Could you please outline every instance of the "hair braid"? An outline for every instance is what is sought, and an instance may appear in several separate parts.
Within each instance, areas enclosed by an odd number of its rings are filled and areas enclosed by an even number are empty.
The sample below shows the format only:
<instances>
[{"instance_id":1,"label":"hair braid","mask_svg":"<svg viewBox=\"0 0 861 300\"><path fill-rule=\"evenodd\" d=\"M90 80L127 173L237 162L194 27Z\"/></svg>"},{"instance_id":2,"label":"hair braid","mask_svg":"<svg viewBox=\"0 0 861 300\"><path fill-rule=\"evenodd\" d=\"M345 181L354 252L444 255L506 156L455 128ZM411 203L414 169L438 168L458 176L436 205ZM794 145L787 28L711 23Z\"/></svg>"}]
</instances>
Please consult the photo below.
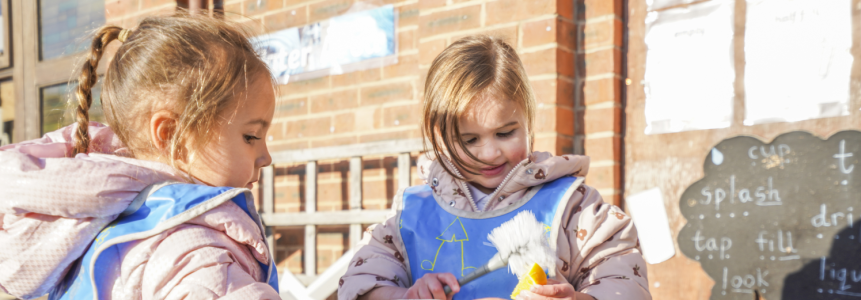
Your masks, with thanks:
<instances>
[{"instance_id":1,"label":"hair braid","mask_svg":"<svg viewBox=\"0 0 861 300\"><path fill-rule=\"evenodd\" d=\"M75 135L76 138L74 151L74 155L81 153L88 153L90 139L88 131L89 119L89 110L92 103L92 88L97 82L98 77L97 72L98 64L107 45L112 41L117 39L123 28L115 26L104 26L97 32L92 41L89 51L81 69L81 74L78 80L78 86L76 90L76 97L78 101L78 106L76 110L77 129Z\"/></svg>"}]
</instances>

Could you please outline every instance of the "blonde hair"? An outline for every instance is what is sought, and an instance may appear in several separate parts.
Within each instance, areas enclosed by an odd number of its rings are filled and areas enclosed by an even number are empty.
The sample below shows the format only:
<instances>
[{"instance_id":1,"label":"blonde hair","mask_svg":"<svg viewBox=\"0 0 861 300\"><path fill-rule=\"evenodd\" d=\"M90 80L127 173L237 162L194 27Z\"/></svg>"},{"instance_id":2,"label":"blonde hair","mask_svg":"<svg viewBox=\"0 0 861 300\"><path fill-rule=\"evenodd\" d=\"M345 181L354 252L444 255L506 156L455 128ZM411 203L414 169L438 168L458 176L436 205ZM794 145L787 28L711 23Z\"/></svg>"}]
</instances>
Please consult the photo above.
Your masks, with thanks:
<instances>
[{"instance_id":1,"label":"blonde hair","mask_svg":"<svg viewBox=\"0 0 861 300\"><path fill-rule=\"evenodd\" d=\"M526 72L518 56L513 48L499 38L479 35L466 37L454 42L439 54L432 63L425 83L422 128L422 135L429 142L438 161L440 161L446 152L453 154L457 146L473 160L486 164L466 149L464 141L460 139L459 118L480 98L492 95L500 99L513 101L520 107L525 115L528 144L530 152L534 138L535 98L529 83ZM479 174L469 169L463 159L450 154L450 159L455 166L472 174ZM443 162L442 167L452 176L459 177Z\"/></svg>"},{"instance_id":2,"label":"blonde hair","mask_svg":"<svg viewBox=\"0 0 861 300\"><path fill-rule=\"evenodd\" d=\"M166 148L172 165L177 168L177 160L194 155L195 149L203 149L212 138L211 129L218 125L216 117L228 107L233 99L245 93L251 79L265 71L269 75L267 67L255 52L249 40L249 34L233 23L204 15L191 15L184 11L171 16L146 18L131 32L116 26L104 26L97 30L82 68L75 94L78 102L76 114L77 124L75 154L88 152L90 141L88 133L89 109L92 102L92 88L97 82L96 70L107 44L122 37L126 39L116 52L104 76L102 102L107 123L129 150L132 156L151 153L154 149L147 128L154 108L170 110L177 119ZM185 147L190 142L191 150L186 152Z\"/></svg>"}]
</instances>

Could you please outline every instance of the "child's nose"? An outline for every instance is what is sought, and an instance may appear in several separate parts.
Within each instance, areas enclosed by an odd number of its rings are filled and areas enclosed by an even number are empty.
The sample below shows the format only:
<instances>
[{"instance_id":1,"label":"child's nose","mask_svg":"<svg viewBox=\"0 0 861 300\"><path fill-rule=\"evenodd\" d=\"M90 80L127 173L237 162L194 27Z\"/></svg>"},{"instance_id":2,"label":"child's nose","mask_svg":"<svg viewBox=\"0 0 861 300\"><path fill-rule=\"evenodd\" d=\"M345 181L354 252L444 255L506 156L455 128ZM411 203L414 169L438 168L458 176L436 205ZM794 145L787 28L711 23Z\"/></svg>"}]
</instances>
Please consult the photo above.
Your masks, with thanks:
<instances>
[{"instance_id":1,"label":"child's nose","mask_svg":"<svg viewBox=\"0 0 861 300\"><path fill-rule=\"evenodd\" d=\"M268 150L268 147L263 147L263 151L262 156L257 159L257 168L262 167L269 166L272 162L272 158Z\"/></svg>"},{"instance_id":2,"label":"child's nose","mask_svg":"<svg viewBox=\"0 0 861 300\"><path fill-rule=\"evenodd\" d=\"M495 161L498 156L501 155L501 151L497 144L493 142L487 142L481 149L481 150L477 156L479 159L485 162L491 162Z\"/></svg>"}]
</instances>

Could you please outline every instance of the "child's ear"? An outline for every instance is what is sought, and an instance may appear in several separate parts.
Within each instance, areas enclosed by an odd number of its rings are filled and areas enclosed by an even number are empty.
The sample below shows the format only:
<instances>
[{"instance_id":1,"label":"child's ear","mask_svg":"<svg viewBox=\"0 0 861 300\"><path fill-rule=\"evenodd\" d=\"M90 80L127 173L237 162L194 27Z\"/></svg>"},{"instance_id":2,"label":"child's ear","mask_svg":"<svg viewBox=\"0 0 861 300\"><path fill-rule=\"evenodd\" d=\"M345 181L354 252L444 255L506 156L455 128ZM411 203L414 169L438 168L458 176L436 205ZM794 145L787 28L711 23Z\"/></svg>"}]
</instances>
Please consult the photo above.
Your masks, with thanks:
<instances>
[{"instance_id":1,"label":"child's ear","mask_svg":"<svg viewBox=\"0 0 861 300\"><path fill-rule=\"evenodd\" d=\"M176 124L175 114L166 110L162 110L154 113L153 114L150 121L149 131L152 145L160 152L166 151L171 140Z\"/></svg>"}]
</instances>

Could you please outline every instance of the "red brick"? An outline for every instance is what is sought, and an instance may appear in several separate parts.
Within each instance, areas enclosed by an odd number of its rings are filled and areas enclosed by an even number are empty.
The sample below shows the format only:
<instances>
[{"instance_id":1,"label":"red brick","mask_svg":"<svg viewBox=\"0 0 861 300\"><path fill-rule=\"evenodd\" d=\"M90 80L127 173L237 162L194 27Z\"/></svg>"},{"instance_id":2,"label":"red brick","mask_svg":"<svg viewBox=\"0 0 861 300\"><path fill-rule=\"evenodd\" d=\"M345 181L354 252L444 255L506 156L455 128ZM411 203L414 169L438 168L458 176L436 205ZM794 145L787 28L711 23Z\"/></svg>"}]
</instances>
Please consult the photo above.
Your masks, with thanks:
<instances>
[{"instance_id":1,"label":"red brick","mask_svg":"<svg viewBox=\"0 0 861 300\"><path fill-rule=\"evenodd\" d=\"M481 12L481 5L470 6L446 11L442 11L423 16L420 16L419 27L420 37L425 37L462 30L476 28L480 26Z\"/></svg>"},{"instance_id":2,"label":"red brick","mask_svg":"<svg viewBox=\"0 0 861 300\"><path fill-rule=\"evenodd\" d=\"M532 1L514 0L499 0L486 3L486 21L485 26L489 26L497 24L532 18L544 15L549 15L556 14L556 0L536 0Z\"/></svg>"},{"instance_id":3,"label":"red brick","mask_svg":"<svg viewBox=\"0 0 861 300\"><path fill-rule=\"evenodd\" d=\"M267 30L271 32L277 31L288 28L300 26L307 24L308 22L306 11L308 7L303 7L298 9L281 11L264 17L264 23Z\"/></svg>"},{"instance_id":4,"label":"red brick","mask_svg":"<svg viewBox=\"0 0 861 300\"><path fill-rule=\"evenodd\" d=\"M304 199L301 197L302 193L301 189L305 186L295 185L286 186L280 185L276 185L274 188L274 212L300 212L303 204Z\"/></svg>"},{"instance_id":5,"label":"red brick","mask_svg":"<svg viewBox=\"0 0 861 300\"><path fill-rule=\"evenodd\" d=\"M417 30L406 30L398 33L398 52L401 52L416 49L417 39Z\"/></svg>"},{"instance_id":6,"label":"red brick","mask_svg":"<svg viewBox=\"0 0 861 300\"><path fill-rule=\"evenodd\" d=\"M316 113L334 111L355 108L358 104L358 90L354 89L347 90L335 92L330 92L326 94L319 95L308 97L311 104L311 112Z\"/></svg>"},{"instance_id":7,"label":"red brick","mask_svg":"<svg viewBox=\"0 0 861 300\"><path fill-rule=\"evenodd\" d=\"M493 37L499 38L510 45L515 48L517 47L518 35L518 30L517 25L513 25L505 27L487 30L483 30L478 32L467 34L453 36L450 40L453 42L459 39L467 36L471 36L479 34L487 35Z\"/></svg>"},{"instance_id":8,"label":"red brick","mask_svg":"<svg viewBox=\"0 0 861 300\"><path fill-rule=\"evenodd\" d=\"M321 117L287 122L285 137L289 139L292 138L303 138L319 136L328 135L331 127L331 117Z\"/></svg>"},{"instance_id":9,"label":"red brick","mask_svg":"<svg viewBox=\"0 0 861 300\"><path fill-rule=\"evenodd\" d=\"M266 13L264 12L275 10L282 8L282 4L283 4L281 0L248 0L244 2L244 14L247 16L251 16Z\"/></svg>"},{"instance_id":10,"label":"red brick","mask_svg":"<svg viewBox=\"0 0 861 300\"><path fill-rule=\"evenodd\" d=\"M378 106L365 106L360 108L354 113L357 115L355 119L356 120L355 129L357 132L362 131L369 131L383 127L382 112L382 108Z\"/></svg>"},{"instance_id":11,"label":"red brick","mask_svg":"<svg viewBox=\"0 0 861 300\"><path fill-rule=\"evenodd\" d=\"M586 76L595 76L595 75L611 73L616 74L621 74L621 51L613 47L613 49L607 49L585 54L584 63L586 70Z\"/></svg>"},{"instance_id":12,"label":"red brick","mask_svg":"<svg viewBox=\"0 0 861 300\"><path fill-rule=\"evenodd\" d=\"M351 113L345 113L339 114L334 116L332 128L331 127L330 132L334 134L350 132L354 131L355 125L355 117L356 117L355 113L349 112Z\"/></svg>"},{"instance_id":13,"label":"red brick","mask_svg":"<svg viewBox=\"0 0 861 300\"><path fill-rule=\"evenodd\" d=\"M381 80L381 68L373 68L369 69L331 76L332 80L332 87L341 87L348 86L361 83L370 82L375 82Z\"/></svg>"},{"instance_id":14,"label":"red brick","mask_svg":"<svg viewBox=\"0 0 861 300\"><path fill-rule=\"evenodd\" d=\"M434 8L441 7L446 5L446 0L422 0L420 1L419 2L419 8L422 9L429 9Z\"/></svg>"},{"instance_id":15,"label":"red brick","mask_svg":"<svg viewBox=\"0 0 861 300\"><path fill-rule=\"evenodd\" d=\"M609 101L616 103L621 103L621 79L615 78L604 78L600 79L596 79L587 81L584 83L583 92L584 94L583 101L585 105L589 105Z\"/></svg>"},{"instance_id":16,"label":"red brick","mask_svg":"<svg viewBox=\"0 0 861 300\"><path fill-rule=\"evenodd\" d=\"M320 77L322 78L317 78L300 81L296 81L290 82L286 85L279 86L279 96L283 96L288 95L295 93L305 93L316 90L321 90L329 87L329 82L328 77Z\"/></svg>"},{"instance_id":17,"label":"red brick","mask_svg":"<svg viewBox=\"0 0 861 300\"><path fill-rule=\"evenodd\" d=\"M301 98L292 99L286 100L281 100L276 102L275 117L284 117L291 116L304 115L308 113L308 106L309 102L307 98L303 97Z\"/></svg>"},{"instance_id":18,"label":"red brick","mask_svg":"<svg viewBox=\"0 0 861 300\"><path fill-rule=\"evenodd\" d=\"M349 189L347 179L342 182L336 183L322 183L318 182L318 187L317 194L318 192L317 209L319 211L336 211L348 209Z\"/></svg>"},{"instance_id":19,"label":"red brick","mask_svg":"<svg viewBox=\"0 0 861 300\"><path fill-rule=\"evenodd\" d=\"M562 17L569 20L573 20L574 6L575 0L558 0L556 1L557 9L557 13Z\"/></svg>"},{"instance_id":20,"label":"red brick","mask_svg":"<svg viewBox=\"0 0 861 300\"><path fill-rule=\"evenodd\" d=\"M615 137L593 138L584 139L584 154L590 156L592 162L603 161L620 161L621 157L621 137Z\"/></svg>"},{"instance_id":21,"label":"red brick","mask_svg":"<svg viewBox=\"0 0 861 300\"><path fill-rule=\"evenodd\" d=\"M624 27L621 20L615 18L597 22L592 22L584 24L583 41L583 46L586 50L599 47L614 46L622 46L623 33Z\"/></svg>"},{"instance_id":22,"label":"red brick","mask_svg":"<svg viewBox=\"0 0 861 300\"><path fill-rule=\"evenodd\" d=\"M591 166L587 175L586 176L586 183L596 189L618 189L621 185L621 178L618 164L614 166Z\"/></svg>"},{"instance_id":23,"label":"red brick","mask_svg":"<svg viewBox=\"0 0 861 300\"><path fill-rule=\"evenodd\" d=\"M124 11L128 13L132 13L139 12L141 9L141 4L140 0L121 0L120 2L122 3L124 7Z\"/></svg>"},{"instance_id":24,"label":"red brick","mask_svg":"<svg viewBox=\"0 0 861 300\"><path fill-rule=\"evenodd\" d=\"M421 118L421 112L422 108L420 103L389 107L384 108L384 127L393 127L409 125L418 125Z\"/></svg>"},{"instance_id":25,"label":"red brick","mask_svg":"<svg viewBox=\"0 0 861 300\"><path fill-rule=\"evenodd\" d=\"M541 137L536 139L532 150L536 151L549 152L554 155L570 154L573 153L573 145L572 138L570 137L559 135Z\"/></svg>"},{"instance_id":26,"label":"red brick","mask_svg":"<svg viewBox=\"0 0 861 300\"><path fill-rule=\"evenodd\" d=\"M235 20L244 19L245 17L242 12L242 3L236 2L238 3L235 3L225 4L223 8L224 8L224 14L227 18L231 20Z\"/></svg>"},{"instance_id":27,"label":"red brick","mask_svg":"<svg viewBox=\"0 0 861 300\"><path fill-rule=\"evenodd\" d=\"M349 10L353 3L351 0L328 0L310 5L309 12L310 17L309 19L309 23L313 23L328 19L343 14Z\"/></svg>"},{"instance_id":28,"label":"red brick","mask_svg":"<svg viewBox=\"0 0 861 300\"><path fill-rule=\"evenodd\" d=\"M623 0L584 0L585 4L585 16L587 19L611 14L618 16L622 16L624 14L623 9Z\"/></svg>"},{"instance_id":29,"label":"red brick","mask_svg":"<svg viewBox=\"0 0 861 300\"><path fill-rule=\"evenodd\" d=\"M583 126L586 134L602 132L611 132L618 133L621 129L621 109L618 107L610 107L612 108L593 109L587 108L584 113L584 122Z\"/></svg>"},{"instance_id":30,"label":"red brick","mask_svg":"<svg viewBox=\"0 0 861 300\"><path fill-rule=\"evenodd\" d=\"M571 136L575 135L574 130L574 126L575 115L573 110L569 108L557 107L555 108L556 122L556 131L560 134Z\"/></svg>"},{"instance_id":31,"label":"red brick","mask_svg":"<svg viewBox=\"0 0 861 300\"><path fill-rule=\"evenodd\" d=\"M534 80L530 82L537 103L553 104L571 106L570 103L573 103L573 85L562 79L547 79L543 80Z\"/></svg>"},{"instance_id":32,"label":"red brick","mask_svg":"<svg viewBox=\"0 0 861 300\"><path fill-rule=\"evenodd\" d=\"M525 48L557 42L556 33L558 29L557 18L548 19L524 23L522 26L523 28L523 35L522 46Z\"/></svg>"},{"instance_id":33,"label":"red brick","mask_svg":"<svg viewBox=\"0 0 861 300\"><path fill-rule=\"evenodd\" d=\"M375 86L367 87L361 89L361 105L380 104L391 101L412 99L413 93L411 82L401 82L399 83L395 83L383 84Z\"/></svg>"},{"instance_id":34,"label":"red brick","mask_svg":"<svg viewBox=\"0 0 861 300\"><path fill-rule=\"evenodd\" d=\"M393 78L405 76L414 76L418 74L418 62L419 54L413 54L411 55L402 55L398 57L398 62L395 64L387 66L383 68L383 78Z\"/></svg>"},{"instance_id":35,"label":"red brick","mask_svg":"<svg viewBox=\"0 0 861 300\"><path fill-rule=\"evenodd\" d=\"M548 74L559 74L570 77L574 76L574 54L563 49L555 48L551 48L540 51L522 54L520 56L523 64L529 76Z\"/></svg>"},{"instance_id":36,"label":"red brick","mask_svg":"<svg viewBox=\"0 0 861 300\"><path fill-rule=\"evenodd\" d=\"M421 42L419 45L419 63L422 65L430 65L437 56L446 48L447 44L444 38L426 42Z\"/></svg>"},{"instance_id":37,"label":"red brick","mask_svg":"<svg viewBox=\"0 0 861 300\"><path fill-rule=\"evenodd\" d=\"M420 11L418 3L414 3L409 5L405 5L397 8L398 18L398 26L401 27L414 25L418 24Z\"/></svg>"}]
</instances>

